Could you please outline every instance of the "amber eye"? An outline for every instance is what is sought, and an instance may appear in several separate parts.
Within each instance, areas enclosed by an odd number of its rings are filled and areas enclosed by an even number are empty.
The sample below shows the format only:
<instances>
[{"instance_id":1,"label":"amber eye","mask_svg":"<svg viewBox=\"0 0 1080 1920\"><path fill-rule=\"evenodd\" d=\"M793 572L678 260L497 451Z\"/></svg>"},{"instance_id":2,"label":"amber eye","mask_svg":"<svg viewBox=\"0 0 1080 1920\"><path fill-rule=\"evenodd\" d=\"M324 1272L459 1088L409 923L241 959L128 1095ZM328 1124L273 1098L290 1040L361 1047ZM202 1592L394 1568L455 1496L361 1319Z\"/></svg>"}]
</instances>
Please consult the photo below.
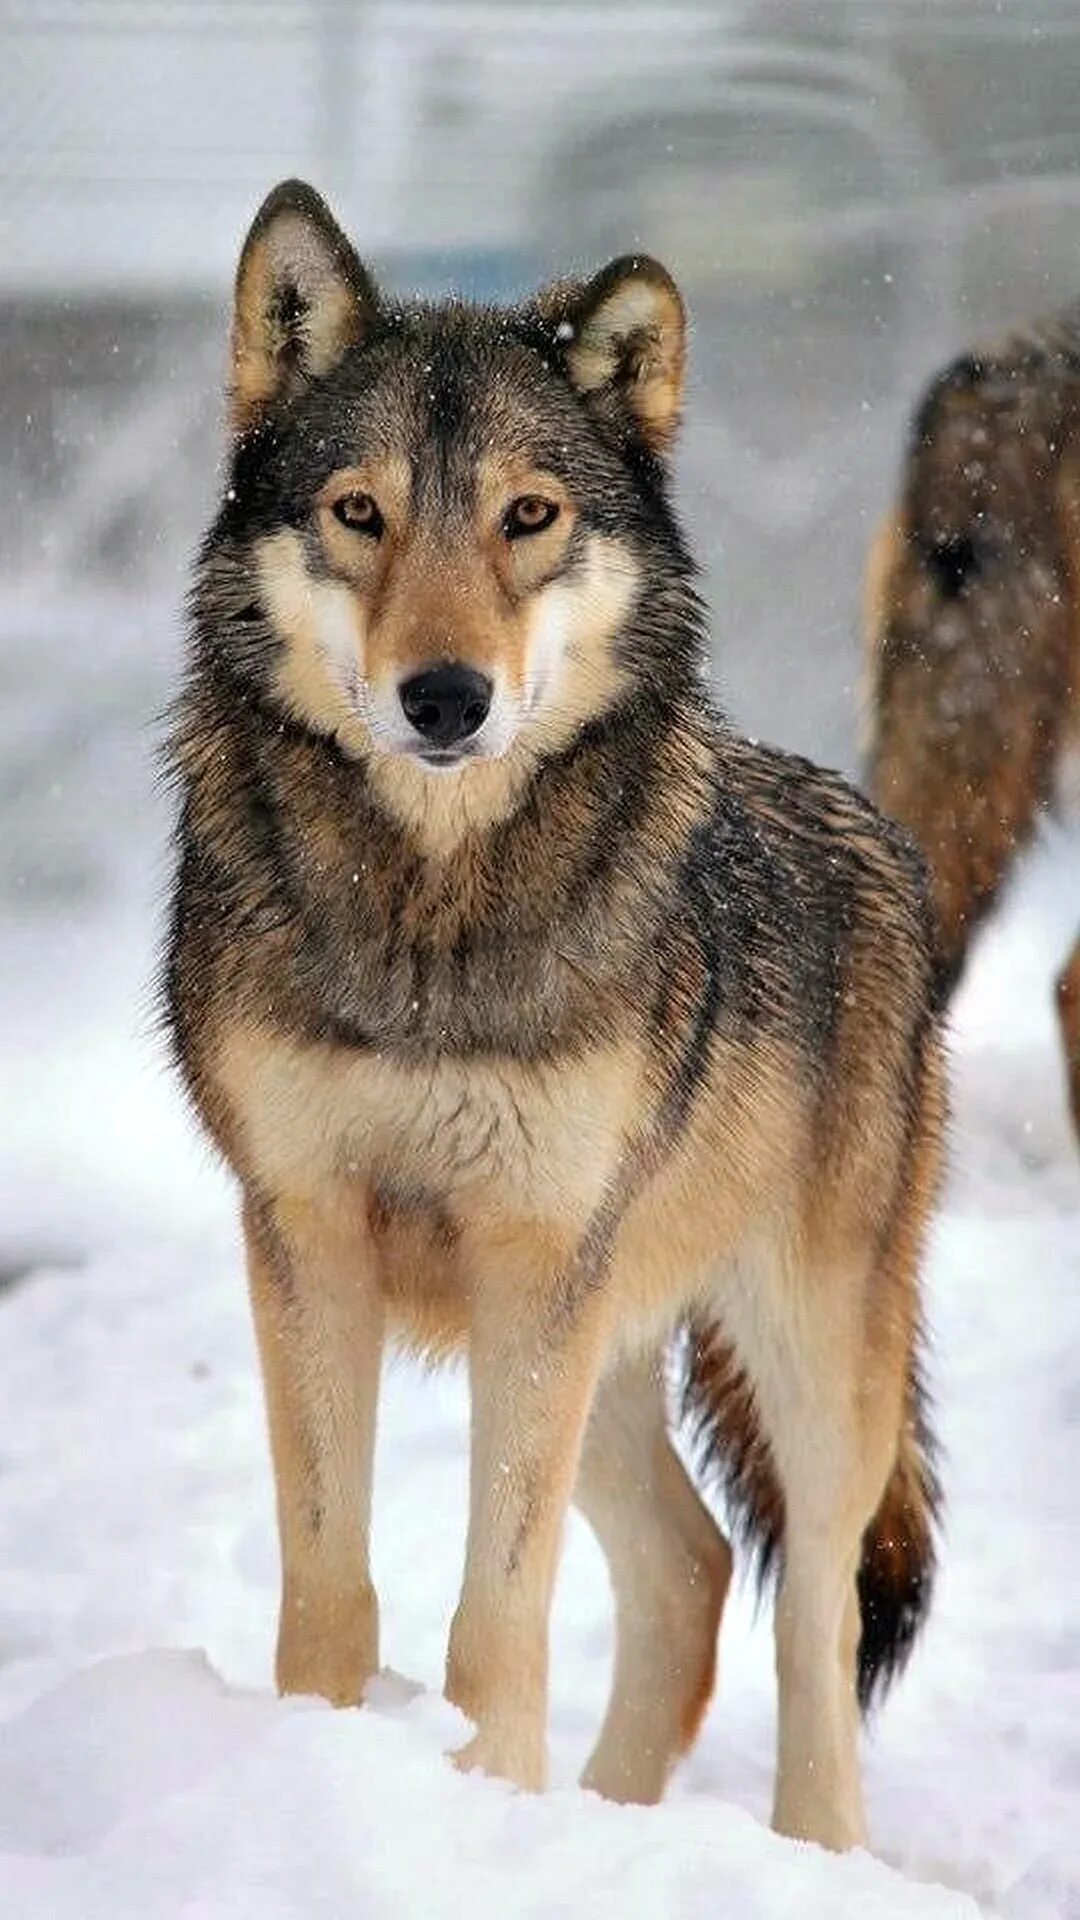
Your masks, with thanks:
<instances>
[{"instance_id":1,"label":"amber eye","mask_svg":"<svg viewBox=\"0 0 1080 1920\"><path fill-rule=\"evenodd\" d=\"M339 497L333 504L332 511L340 523L351 530L362 532L376 539L381 536L384 524L381 514L372 496L362 492L350 492Z\"/></svg>"},{"instance_id":2,"label":"amber eye","mask_svg":"<svg viewBox=\"0 0 1080 1920\"><path fill-rule=\"evenodd\" d=\"M503 520L503 534L508 541L542 532L551 526L558 516L560 510L557 503L538 495L528 495L514 500L506 511Z\"/></svg>"}]
</instances>

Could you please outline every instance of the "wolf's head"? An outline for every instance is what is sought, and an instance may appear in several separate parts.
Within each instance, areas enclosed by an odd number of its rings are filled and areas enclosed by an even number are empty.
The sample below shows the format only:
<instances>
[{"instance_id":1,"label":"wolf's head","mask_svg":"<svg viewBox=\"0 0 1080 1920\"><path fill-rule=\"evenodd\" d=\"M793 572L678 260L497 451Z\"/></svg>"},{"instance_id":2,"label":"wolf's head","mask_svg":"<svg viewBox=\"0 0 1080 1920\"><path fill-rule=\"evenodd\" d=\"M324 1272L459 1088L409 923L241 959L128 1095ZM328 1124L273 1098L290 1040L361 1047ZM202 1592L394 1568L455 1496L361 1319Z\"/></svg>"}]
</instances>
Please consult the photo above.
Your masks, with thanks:
<instances>
[{"instance_id":1,"label":"wolf's head","mask_svg":"<svg viewBox=\"0 0 1080 1920\"><path fill-rule=\"evenodd\" d=\"M961 355L931 381L913 416L897 513L878 538L869 569L867 614L873 651L919 661L925 675L947 673L958 681L957 660L971 662L965 706L951 715L958 724L997 699L990 670L1006 672L1030 656L1033 634L1054 653L1070 645L1077 562L1077 469L1072 457L1080 391L1073 362L1034 333L1005 340L995 349Z\"/></svg>"},{"instance_id":2,"label":"wolf's head","mask_svg":"<svg viewBox=\"0 0 1080 1920\"><path fill-rule=\"evenodd\" d=\"M255 219L239 260L232 342L230 412L234 443L227 495L204 549L195 596L197 629L249 695L367 764L385 799L406 817L429 811L435 789L466 789L494 814L522 774L624 698L696 672L697 629L689 563L667 501L663 460L675 429L683 386L686 328L680 295L665 269L643 256L613 262L587 284L559 283L520 308L500 312L461 304L403 306L384 299L317 194L291 181L272 192Z\"/></svg>"}]
</instances>

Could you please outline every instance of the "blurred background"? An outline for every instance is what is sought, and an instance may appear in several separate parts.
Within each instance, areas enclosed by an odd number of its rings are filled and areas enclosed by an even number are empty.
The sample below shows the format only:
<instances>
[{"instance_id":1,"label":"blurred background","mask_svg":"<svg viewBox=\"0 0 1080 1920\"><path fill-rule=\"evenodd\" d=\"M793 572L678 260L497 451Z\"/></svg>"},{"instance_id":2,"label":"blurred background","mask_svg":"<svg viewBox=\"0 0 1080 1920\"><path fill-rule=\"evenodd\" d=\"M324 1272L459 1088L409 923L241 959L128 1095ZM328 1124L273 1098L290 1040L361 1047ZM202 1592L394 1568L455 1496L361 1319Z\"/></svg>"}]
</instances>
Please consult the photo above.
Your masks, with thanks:
<instances>
[{"instance_id":1,"label":"blurred background","mask_svg":"<svg viewBox=\"0 0 1080 1920\"><path fill-rule=\"evenodd\" d=\"M962 342L1071 299L1080 287L1080 8L1047 0L839 0L663 5L605 1L411 0L0 0L0 408L8 483L0 530L0 1089L4 1107L0 1275L123 1232L189 1222L207 1188L155 1044L151 986L169 812L153 781L154 728L177 671L187 560L216 492L228 297L237 248L256 205L276 179L294 171L318 184L378 271L394 286L501 297L639 245L666 260L686 289L694 318L693 381L678 484L712 608L716 675L730 709L749 730L851 769L855 763L859 583L867 537L893 486L904 417L922 380Z\"/></svg>"}]
</instances>

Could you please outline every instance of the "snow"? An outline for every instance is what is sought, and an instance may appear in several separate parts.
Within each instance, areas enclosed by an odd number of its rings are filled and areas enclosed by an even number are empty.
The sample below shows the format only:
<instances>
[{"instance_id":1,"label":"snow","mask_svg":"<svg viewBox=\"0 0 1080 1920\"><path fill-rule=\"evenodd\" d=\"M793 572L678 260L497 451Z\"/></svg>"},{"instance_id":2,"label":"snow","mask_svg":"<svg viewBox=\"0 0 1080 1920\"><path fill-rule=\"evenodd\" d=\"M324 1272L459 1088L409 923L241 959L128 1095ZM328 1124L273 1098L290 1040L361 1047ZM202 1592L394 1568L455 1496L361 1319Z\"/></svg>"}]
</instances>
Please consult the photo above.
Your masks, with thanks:
<instances>
[{"instance_id":1,"label":"snow","mask_svg":"<svg viewBox=\"0 0 1080 1920\"><path fill-rule=\"evenodd\" d=\"M614 1809L573 1785L602 1712L611 1652L610 1602L600 1556L582 1523L571 1520L555 1612L551 1725L553 1792L537 1800L453 1771L441 1756L463 1738L463 1722L439 1697L442 1656L464 1545L467 1416L462 1379L393 1364L381 1419L374 1546L387 1660L420 1689L389 1673L355 1714L272 1697L271 1672L277 1573L270 1472L230 1191L194 1136L163 1066L147 994L163 817L147 797L148 736L139 762L91 743L84 758L43 746L42 769L67 764L67 783L40 847L20 829L22 910L6 920L0 1089L9 1135L0 1246L0 1514L0 1912L17 1920L194 1920L459 1914L712 1917L921 1916L1072 1920L1080 1913L1080 1650L1077 1443L1080 1438L1080 1166L1066 1112L1049 983L1076 930L1076 848L1062 835L1045 845L981 946L956 1014L954 1164L929 1263L930 1320L950 1517L937 1605L922 1648L866 1743L866 1778L875 1853L838 1859L767 1832L775 1736L770 1633L746 1590L734 1595L723 1630L720 1689L698 1746L658 1810ZM101 871L81 895L75 884L90 846ZM29 778L28 821L48 814Z\"/></svg>"},{"instance_id":2,"label":"snow","mask_svg":"<svg viewBox=\"0 0 1080 1920\"><path fill-rule=\"evenodd\" d=\"M752 730L831 760L851 750L860 536L886 506L909 406L924 377L966 341L1072 300L1078 182L1072 9L641 7L631 33L612 34L610 8L395 7L45 5L0 9L6 66L5 437L13 462L0 556L0 1920L280 1920L311 1916L791 1916L997 1915L1002 1920L1080 1920L1080 1158L1069 1129L1049 987L1080 913L1076 845L1049 837L983 944L957 1009L954 1165L927 1272L949 1521L937 1605L922 1648L866 1743L874 1858L835 1859L767 1832L775 1737L770 1632L745 1590L728 1603L718 1699L663 1808L609 1808L573 1786L603 1709L612 1643L602 1559L581 1522L570 1521L554 1626L551 1794L540 1802L455 1773L441 1756L464 1732L438 1687L465 1539L466 1404L459 1376L391 1369L381 1422L375 1549L387 1658L417 1683L385 1675L362 1713L274 1699L270 1686L277 1573L271 1480L230 1190L188 1123L163 1061L150 991L167 822L150 780L154 715L174 687L185 564L214 492L225 315L221 311L245 224L272 179L295 169L319 182L392 285L457 283L486 294L646 244L678 271L695 312L694 391L679 480L694 546L707 562L726 699Z\"/></svg>"},{"instance_id":3,"label":"snow","mask_svg":"<svg viewBox=\"0 0 1080 1920\"><path fill-rule=\"evenodd\" d=\"M977 1909L965 1898L904 1884L867 1855L847 1862L777 1841L742 1811L700 1798L649 1812L618 1808L565 1789L538 1801L452 1774L439 1747L462 1730L452 1710L427 1698L403 1708L391 1697L362 1713L343 1715L306 1703L274 1704L264 1695L231 1693L199 1656L159 1653L101 1662L0 1730L0 1773L5 1805L0 1831L17 1835L20 1857L7 1861L9 1910L29 1920L76 1911L85 1920L137 1910L142 1920L178 1915L291 1917L297 1915L457 1916L466 1912L521 1916L736 1915L763 1920L797 1911L809 1920L831 1920L844 1900L868 1920L897 1914L951 1920Z\"/></svg>"}]
</instances>

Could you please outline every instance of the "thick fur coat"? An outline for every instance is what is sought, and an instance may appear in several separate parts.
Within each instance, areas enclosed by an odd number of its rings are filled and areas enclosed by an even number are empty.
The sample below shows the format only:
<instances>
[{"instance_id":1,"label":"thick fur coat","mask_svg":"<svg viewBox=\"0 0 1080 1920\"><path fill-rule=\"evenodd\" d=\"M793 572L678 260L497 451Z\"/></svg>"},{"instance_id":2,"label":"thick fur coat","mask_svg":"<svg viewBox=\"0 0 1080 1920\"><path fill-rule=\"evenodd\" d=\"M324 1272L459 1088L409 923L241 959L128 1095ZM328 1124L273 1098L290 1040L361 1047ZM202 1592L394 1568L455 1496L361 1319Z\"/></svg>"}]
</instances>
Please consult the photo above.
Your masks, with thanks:
<instances>
[{"instance_id":1,"label":"thick fur coat","mask_svg":"<svg viewBox=\"0 0 1080 1920\"><path fill-rule=\"evenodd\" d=\"M238 274L231 396L234 443L226 496L197 563L188 667L170 741L181 815L165 996L177 1057L199 1115L239 1180L278 1491L283 1567L279 1684L355 1704L379 1662L378 1607L366 1565L374 1420L383 1340L468 1356L473 1406L471 1506L463 1590L450 1638L446 1689L477 1726L458 1763L542 1785L549 1603L565 1506L576 1498L607 1552L619 1635L611 1703L585 1780L614 1798L654 1800L708 1703L731 1554L670 1444L664 1393L665 1352L681 1332L694 1418L751 1531L778 1567L779 1828L840 1847L863 1839L856 1709L903 1659L929 1594L935 1490L918 1381L919 1255L937 1180L943 1093L929 916L919 864L907 841L838 777L736 737L710 704L693 568L670 504L666 461L682 395L686 329L678 290L655 262L630 258L508 311L385 301L312 190L290 182L270 196L247 239Z\"/></svg>"}]
</instances>

